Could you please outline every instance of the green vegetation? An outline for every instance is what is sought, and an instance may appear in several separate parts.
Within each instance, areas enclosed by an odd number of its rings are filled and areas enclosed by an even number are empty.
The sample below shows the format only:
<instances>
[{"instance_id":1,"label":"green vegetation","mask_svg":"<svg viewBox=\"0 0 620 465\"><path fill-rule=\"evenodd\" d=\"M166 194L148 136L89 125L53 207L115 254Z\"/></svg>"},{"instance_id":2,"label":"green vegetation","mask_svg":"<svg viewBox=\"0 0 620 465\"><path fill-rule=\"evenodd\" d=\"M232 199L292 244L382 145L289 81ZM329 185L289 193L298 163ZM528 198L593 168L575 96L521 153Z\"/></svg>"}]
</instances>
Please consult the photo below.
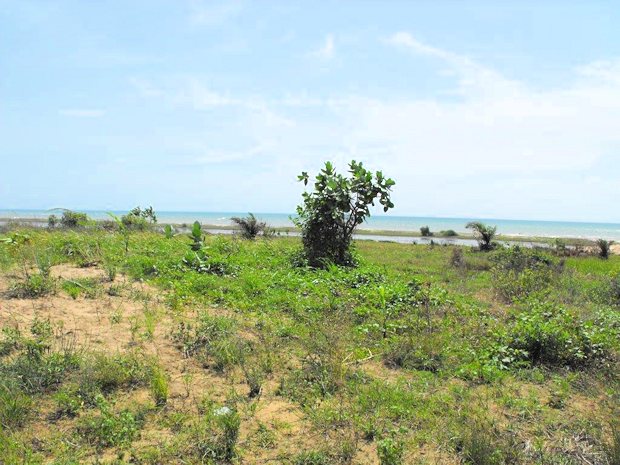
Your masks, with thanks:
<instances>
[{"instance_id":1,"label":"green vegetation","mask_svg":"<svg viewBox=\"0 0 620 465\"><path fill-rule=\"evenodd\" d=\"M234 217L230 220L240 228L241 235L246 239L253 240L261 233L265 234L269 234L270 229L265 222L260 221L250 212L247 217Z\"/></svg>"},{"instance_id":2,"label":"green vegetation","mask_svg":"<svg viewBox=\"0 0 620 465\"><path fill-rule=\"evenodd\" d=\"M430 237L434 235L430 230L431 229L427 226L422 226L420 229L420 233L422 237Z\"/></svg>"},{"instance_id":3,"label":"green vegetation","mask_svg":"<svg viewBox=\"0 0 620 465\"><path fill-rule=\"evenodd\" d=\"M484 224L480 222L469 222L466 226L467 229L472 229L474 237L477 241L481 251L487 251L491 250L494 246L493 241L495 237L497 232L497 228L493 226L489 226Z\"/></svg>"},{"instance_id":4,"label":"green vegetation","mask_svg":"<svg viewBox=\"0 0 620 465\"><path fill-rule=\"evenodd\" d=\"M609 241L602 239L598 239L596 242L596 246L598 247L599 251L599 256L604 259L608 259L610 254L611 245L613 244L613 241Z\"/></svg>"},{"instance_id":5,"label":"green vegetation","mask_svg":"<svg viewBox=\"0 0 620 465\"><path fill-rule=\"evenodd\" d=\"M395 183L392 179L384 177L381 171L377 171L374 175L359 163L353 160L349 165L350 178L337 173L331 163L327 162L316 178L313 192L303 192L303 204L297 207L298 217L295 221L301 232L304 249L303 257L310 267L328 267L330 263L338 265L352 265L354 261L350 248L354 231L370 214L370 206L374 206L377 198L385 213L394 206L390 199L391 188ZM297 178L307 186L309 179L309 174L304 172Z\"/></svg>"},{"instance_id":6,"label":"green vegetation","mask_svg":"<svg viewBox=\"0 0 620 465\"><path fill-rule=\"evenodd\" d=\"M0 314L0 459L8 464L134 463L143 465L164 463L403 464L415 463L536 464L618 463L620 399L620 257L568 256L559 249L544 250L496 246L484 253L469 247L355 241L356 268L323 262L322 267L299 266L304 243L298 239L207 235L197 223L189 234L164 234L151 229L105 230L91 224L76 230L64 228L15 230L0 238L0 304L11 311Z\"/></svg>"},{"instance_id":7,"label":"green vegetation","mask_svg":"<svg viewBox=\"0 0 620 465\"><path fill-rule=\"evenodd\" d=\"M146 230L153 224L157 223L157 217L151 206L145 209L143 209L139 206L131 210L125 215L121 216L121 221L125 228L136 230Z\"/></svg>"},{"instance_id":8,"label":"green vegetation","mask_svg":"<svg viewBox=\"0 0 620 465\"><path fill-rule=\"evenodd\" d=\"M70 210L64 210L62 216L60 220L60 224L65 228L74 228L86 225L89 221L87 214L79 212L75 212ZM50 222L48 217L48 224ZM54 222L54 220L51 221Z\"/></svg>"}]
</instances>

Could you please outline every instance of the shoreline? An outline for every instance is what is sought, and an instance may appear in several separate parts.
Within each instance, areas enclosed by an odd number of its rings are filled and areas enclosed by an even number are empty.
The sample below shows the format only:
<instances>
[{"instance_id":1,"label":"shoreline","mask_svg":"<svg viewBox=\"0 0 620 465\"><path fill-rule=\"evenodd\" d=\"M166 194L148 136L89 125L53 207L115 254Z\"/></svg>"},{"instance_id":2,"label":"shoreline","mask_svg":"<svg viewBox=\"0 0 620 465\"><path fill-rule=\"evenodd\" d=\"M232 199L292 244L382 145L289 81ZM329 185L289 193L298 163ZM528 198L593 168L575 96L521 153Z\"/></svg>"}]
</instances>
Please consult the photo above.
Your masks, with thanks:
<instances>
[{"instance_id":1,"label":"shoreline","mask_svg":"<svg viewBox=\"0 0 620 465\"><path fill-rule=\"evenodd\" d=\"M410 239L420 239L426 242L432 241L449 243L454 242L475 240L473 234L466 232L457 232L456 236L441 235L436 233L431 236L422 236L420 232L407 230L388 230L362 228L356 229L355 236L371 236L388 239L393 238ZM515 243L522 243L539 244L549 246L558 240L563 241L566 245L575 246L592 246L597 238L571 237L557 235L541 236L531 236L515 234L500 234L496 235L496 240ZM46 219L34 217L26 218L20 218L0 217L0 226L7 225L34 227L47 227ZM240 229L234 225L220 225L205 223L201 223L202 228L210 232L232 233ZM299 228L292 226L280 226L270 228L278 234L289 234L298 235L300 232ZM174 227L190 228L190 223L176 222L161 222L154 227L170 225ZM96 223L101 223L108 220L92 220Z\"/></svg>"}]
</instances>

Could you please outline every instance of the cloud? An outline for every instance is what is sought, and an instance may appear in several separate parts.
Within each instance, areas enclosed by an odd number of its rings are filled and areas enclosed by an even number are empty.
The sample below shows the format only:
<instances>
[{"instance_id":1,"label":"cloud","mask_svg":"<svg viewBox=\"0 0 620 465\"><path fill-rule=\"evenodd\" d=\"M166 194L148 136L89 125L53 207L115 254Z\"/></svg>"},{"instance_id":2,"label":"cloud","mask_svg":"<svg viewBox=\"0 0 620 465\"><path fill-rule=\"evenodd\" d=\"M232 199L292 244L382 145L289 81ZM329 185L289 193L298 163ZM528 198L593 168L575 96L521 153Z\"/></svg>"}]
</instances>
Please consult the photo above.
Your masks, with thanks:
<instances>
[{"instance_id":1,"label":"cloud","mask_svg":"<svg viewBox=\"0 0 620 465\"><path fill-rule=\"evenodd\" d=\"M194 24L213 26L218 26L223 24L240 14L243 10L243 5L241 1L230 0L223 2L192 0L190 3L190 22Z\"/></svg>"},{"instance_id":2,"label":"cloud","mask_svg":"<svg viewBox=\"0 0 620 465\"><path fill-rule=\"evenodd\" d=\"M335 53L335 42L333 34L327 34L321 47L313 52L312 51L312 55L321 59L325 60L329 60L333 58Z\"/></svg>"},{"instance_id":3,"label":"cloud","mask_svg":"<svg viewBox=\"0 0 620 465\"><path fill-rule=\"evenodd\" d=\"M408 33L397 33L382 42L406 53L405 59L414 63L423 56L436 60L441 68L435 71L453 77L452 91L458 97L399 95L392 98L356 93L318 94L306 91L278 96L246 95L214 88L200 79L181 80L163 89L161 98L173 101L178 108L191 108L210 117L219 111L227 111L220 130L243 137L243 145L260 149L230 150L225 136L205 152L205 142L190 149L192 161L207 164L238 161L241 169L254 168L255 183L279 187L264 192L265 202L272 202L273 208L285 211L293 207L284 203L297 198L299 187L287 182L302 170L316 170L324 160L331 159L342 169L350 158L360 159L373 169L381 169L398 181L394 196L401 213L447 216L525 217L610 220L605 206L620 203L619 172L600 168L601 158L617 156L620 149L620 68L614 60L586 64L567 73L561 84L545 89L535 89L467 56L420 42ZM183 134L184 143L191 137L202 140L203 134ZM441 195L419 195L441 189ZM602 180L592 182L598 172Z\"/></svg>"},{"instance_id":4,"label":"cloud","mask_svg":"<svg viewBox=\"0 0 620 465\"><path fill-rule=\"evenodd\" d=\"M494 98L499 95L504 96L508 94L517 95L523 91L521 84L505 77L498 72L479 63L466 56L425 44L416 39L409 32L398 32L387 38L384 42L395 47L404 49L416 55L422 55L434 58L447 65L449 70L457 76L459 86L454 93L462 95L470 95L474 94L478 97L484 96L490 98Z\"/></svg>"},{"instance_id":5,"label":"cloud","mask_svg":"<svg viewBox=\"0 0 620 465\"><path fill-rule=\"evenodd\" d=\"M105 111L100 109L62 109L58 111L60 115L68 117L81 118L96 118L101 117L105 115Z\"/></svg>"}]
</instances>

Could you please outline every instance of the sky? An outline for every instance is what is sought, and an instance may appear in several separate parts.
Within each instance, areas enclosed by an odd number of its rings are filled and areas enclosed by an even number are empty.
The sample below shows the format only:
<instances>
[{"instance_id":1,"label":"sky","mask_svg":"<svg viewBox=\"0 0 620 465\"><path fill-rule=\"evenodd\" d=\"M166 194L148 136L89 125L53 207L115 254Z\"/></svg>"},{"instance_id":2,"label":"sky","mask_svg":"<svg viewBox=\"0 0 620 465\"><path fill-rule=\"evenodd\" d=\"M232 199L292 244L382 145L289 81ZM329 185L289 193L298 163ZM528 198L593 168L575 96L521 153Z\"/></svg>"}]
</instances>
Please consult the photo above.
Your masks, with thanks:
<instances>
[{"instance_id":1,"label":"sky","mask_svg":"<svg viewBox=\"0 0 620 465\"><path fill-rule=\"evenodd\" d=\"M329 159L343 172L352 158L394 179L394 215L620 222L620 11L617 1L395 1L244 1L216 2L193 0L54 1L0 0L0 209L56 208L125 210L138 205L153 205L155 210L293 212L304 188L295 178L303 170L313 174Z\"/></svg>"}]
</instances>

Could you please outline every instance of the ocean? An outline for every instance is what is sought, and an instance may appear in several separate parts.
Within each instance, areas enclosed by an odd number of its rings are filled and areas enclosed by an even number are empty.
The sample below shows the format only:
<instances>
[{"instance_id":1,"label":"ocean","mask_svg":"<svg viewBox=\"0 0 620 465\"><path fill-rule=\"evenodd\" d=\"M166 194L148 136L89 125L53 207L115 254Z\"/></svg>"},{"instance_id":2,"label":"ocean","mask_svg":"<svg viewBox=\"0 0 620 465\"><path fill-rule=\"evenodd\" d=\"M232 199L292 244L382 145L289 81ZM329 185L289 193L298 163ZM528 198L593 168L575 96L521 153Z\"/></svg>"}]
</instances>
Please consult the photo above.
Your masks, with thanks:
<instances>
[{"instance_id":1,"label":"ocean","mask_svg":"<svg viewBox=\"0 0 620 465\"><path fill-rule=\"evenodd\" d=\"M429 226L430 230L434 232L451 229L459 233L466 232L465 225L470 221L476 220L496 226L499 234L516 236L559 237L572 238L620 240L620 224L579 222L517 220L482 218L444 218L399 216L379 214L370 218L359 229L383 231L399 231L406 232L419 231L420 226ZM248 212L206 212L156 211L159 223L190 224L197 220L203 224L221 227L231 225L230 218L234 216L245 216ZM45 222L52 212L59 216L62 212L45 210L0 210L0 220L35 218ZM292 226L291 214L275 213L255 213L255 215L274 227L281 227ZM83 210L94 219L109 219L107 212L99 210ZM111 212L120 215L127 212Z\"/></svg>"}]
</instances>

